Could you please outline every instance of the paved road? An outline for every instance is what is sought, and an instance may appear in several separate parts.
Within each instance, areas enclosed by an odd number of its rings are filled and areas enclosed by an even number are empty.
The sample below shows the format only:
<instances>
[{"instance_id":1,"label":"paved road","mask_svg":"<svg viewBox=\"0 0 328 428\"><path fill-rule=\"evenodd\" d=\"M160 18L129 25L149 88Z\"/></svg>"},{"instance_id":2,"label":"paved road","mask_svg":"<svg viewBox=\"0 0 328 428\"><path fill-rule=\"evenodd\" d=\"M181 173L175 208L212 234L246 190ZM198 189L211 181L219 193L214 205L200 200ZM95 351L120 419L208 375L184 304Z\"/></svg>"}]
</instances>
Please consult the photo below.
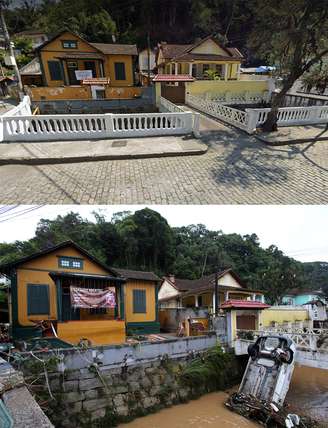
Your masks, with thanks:
<instances>
[{"instance_id":1,"label":"paved road","mask_svg":"<svg viewBox=\"0 0 328 428\"><path fill-rule=\"evenodd\" d=\"M275 148L266 146L254 138L202 116L201 123L202 139L211 147L206 154L198 156L151 159L128 160L46 166L21 166L13 165L0 167L0 204L18 203L37 203L60 204L68 203L101 204L135 204L139 203L158 204L321 204L328 203L328 141Z\"/></svg>"}]
</instances>

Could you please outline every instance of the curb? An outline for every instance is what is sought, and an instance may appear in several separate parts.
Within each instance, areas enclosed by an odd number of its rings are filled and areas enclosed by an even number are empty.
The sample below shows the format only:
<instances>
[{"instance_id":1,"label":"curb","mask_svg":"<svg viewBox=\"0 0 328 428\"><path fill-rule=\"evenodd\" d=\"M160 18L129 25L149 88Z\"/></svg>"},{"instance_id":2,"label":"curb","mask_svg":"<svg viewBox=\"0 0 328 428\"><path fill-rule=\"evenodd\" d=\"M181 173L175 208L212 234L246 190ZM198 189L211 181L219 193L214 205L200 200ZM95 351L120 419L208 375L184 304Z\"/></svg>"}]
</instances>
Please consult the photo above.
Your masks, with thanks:
<instances>
[{"instance_id":1,"label":"curb","mask_svg":"<svg viewBox=\"0 0 328 428\"><path fill-rule=\"evenodd\" d=\"M120 155L110 155L88 156L66 157L62 158L58 157L50 158L52 157L44 158L0 158L0 166L9 165L49 165L64 164L88 162L95 162L113 160L120 160L143 159L151 158L174 157L188 156L203 155L208 151L208 146L204 149L199 149L186 151L170 152L166 153L164 152L152 153L148 154Z\"/></svg>"},{"instance_id":2,"label":"curb","mask_svg":"<svg viewBox=\"0 0 328 428\"><path fill-rule=\"evenodd\" d=\"M291 145L314 142L323 141L328 141L328 133L326 137L322 137L316 138L317 137L309 138L302 138L294 140L279 140L275 142L271 141L268 141L264 138L257 135L254 135L254 137L263 143L269 146L280 146Z\"/></svg>"}]
</instances>

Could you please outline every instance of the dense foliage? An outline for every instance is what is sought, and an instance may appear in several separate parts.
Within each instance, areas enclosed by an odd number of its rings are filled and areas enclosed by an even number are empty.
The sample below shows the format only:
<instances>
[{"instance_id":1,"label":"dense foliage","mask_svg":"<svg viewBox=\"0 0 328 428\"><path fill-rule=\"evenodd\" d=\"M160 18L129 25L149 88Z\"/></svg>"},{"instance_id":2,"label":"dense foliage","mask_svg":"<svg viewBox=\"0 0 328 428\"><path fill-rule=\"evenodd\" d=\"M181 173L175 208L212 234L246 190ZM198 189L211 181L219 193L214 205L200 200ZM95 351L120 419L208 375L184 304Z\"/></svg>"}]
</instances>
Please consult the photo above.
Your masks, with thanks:
<instances>
[{"instance_id":1,"label":"dense foliage","mask_svg":"<svg viewBox=\"0 0 328 428\"><path fill-rule=\"evenodd\" d=\"M175 43L185 43L194 42L196 38L206 36L211 33L216 33L227 39L248 54L247 39L253 28L253 18L256 7L254 0L247 1L241 0L108 0L82 0L78 1L64 0L27 0L20 3L12 2L12 7L8 10L6 15L11 34L21 31L34 29L46 31L49 35L66 28L76 31L90 41L105 42L115 41L129 43L137 43L141 48L147 45L147 32L149 32L152 46L163 40Z\"/></svg>"},{"instance_id":2,"label":"dense foliage","mask_svg":"<svg viewBox=\"0 0 328 428\"><path fill-rule=\"evenodd\" d=\"M285 291L295 287L301 287L317 289L321 287L328 291L328 263L311 263L303 264L284 255L277 247L273 245L266 249L261 248L257 235L225 234L221 231L210 231L203 225L190 225L173 229L158 212L146 208L133 212L117 212L109 222L102 214L95 213L95 222L84 219L78 214L72 212L64 216L59 216L53 220L44 219L40 220L33 238L28 241L17 241L13 243L0 243L0 264L6 263L18 258L49 247L68 239L72 239L108 265L115 267L146 270L151 270L160 275L174 273L177 277L193 279L215 272L216 269L233 268L249 287L267 290L269 302L278 302Z\"/></svg>"}]
</instances>

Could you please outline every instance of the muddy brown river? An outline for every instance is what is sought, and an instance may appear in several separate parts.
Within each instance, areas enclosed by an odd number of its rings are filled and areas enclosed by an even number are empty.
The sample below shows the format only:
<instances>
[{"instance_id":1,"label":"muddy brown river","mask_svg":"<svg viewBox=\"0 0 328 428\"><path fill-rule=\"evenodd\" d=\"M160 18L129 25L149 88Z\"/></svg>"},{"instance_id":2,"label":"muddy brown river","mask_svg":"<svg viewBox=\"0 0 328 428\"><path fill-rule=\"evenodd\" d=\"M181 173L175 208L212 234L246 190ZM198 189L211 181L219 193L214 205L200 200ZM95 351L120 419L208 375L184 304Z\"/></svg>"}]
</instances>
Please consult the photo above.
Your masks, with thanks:
<instances>
[{"instance_id":1,"label":"muddy brown river","mask_svg":"<svg viewBox=\"0 0 328 428\"><path fill-rule=\"evenodd\" d=\"M160 412L139 418L129 423L120 425L121 428L183 428L187 427L200 428L218 427L223 428L255 428L261 426L231 412L225 407L224 403L229 395L225 392L215 392L205 395L197 400L193 400L185 404L177 405L160 411ZM300 366L295 368L290 388L286 400L290 405L292 411L300 411L304 414L316 418L322 422L324 427L328 427L328 370L314 369Z\"/></svg>"}]
</instances>

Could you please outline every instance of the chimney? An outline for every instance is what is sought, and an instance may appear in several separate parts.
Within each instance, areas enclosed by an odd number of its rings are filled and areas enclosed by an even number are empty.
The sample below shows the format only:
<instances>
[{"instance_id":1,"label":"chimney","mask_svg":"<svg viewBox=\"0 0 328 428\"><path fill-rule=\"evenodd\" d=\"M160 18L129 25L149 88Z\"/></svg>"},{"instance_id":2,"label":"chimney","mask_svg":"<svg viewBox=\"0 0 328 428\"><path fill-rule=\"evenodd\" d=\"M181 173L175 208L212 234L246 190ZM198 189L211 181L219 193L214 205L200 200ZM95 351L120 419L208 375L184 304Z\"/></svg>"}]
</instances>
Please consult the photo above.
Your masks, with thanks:
<instances>
[{"instance_id":1,"label":"chimney","mask_svg":"<svg viewBox=\"0 0 328 428\"><path fill-rule=\"evenodd\" d=\"M175 281L175 275L171 274L169 274L168 277L169 281L173 283L174 285Z\"/></svg>"}]
</instances>

